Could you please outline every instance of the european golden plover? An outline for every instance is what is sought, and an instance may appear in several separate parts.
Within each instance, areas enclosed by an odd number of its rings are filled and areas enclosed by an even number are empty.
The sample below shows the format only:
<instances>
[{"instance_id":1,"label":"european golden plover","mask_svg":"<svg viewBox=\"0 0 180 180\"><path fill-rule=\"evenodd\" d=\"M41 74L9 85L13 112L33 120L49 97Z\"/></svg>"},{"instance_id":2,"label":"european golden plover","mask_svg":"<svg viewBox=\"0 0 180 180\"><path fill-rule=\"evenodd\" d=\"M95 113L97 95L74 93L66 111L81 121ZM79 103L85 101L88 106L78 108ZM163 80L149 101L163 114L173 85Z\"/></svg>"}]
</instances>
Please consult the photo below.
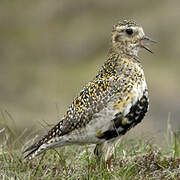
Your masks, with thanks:
<instances>
[{"instance_id":1,"label":"european golden plover","mask_svg":"<svg viewBox=\"0 0 180 180\"><path fill-rule=\"evenodd\" d=\"M149 103L147 86L143 69L138 54L139 50L143 48L148 51L153 52L143 43L146 41L156 42L144 34L142 27L134 21L130 20L123 20L113 26L111 40L111 47L109 51L107 59L104 63L94 79L87 84L73 101L59 123L52 128L44 137L24 151L29 153L25 157L34 157L51 148L60 147L67 145L78 144L96 144L94 153L99 156L103 156L105 161L109 159L113 153L115 145L118 139L134 126L141 122L147 112Z\"/></svg>"}]
</instances>

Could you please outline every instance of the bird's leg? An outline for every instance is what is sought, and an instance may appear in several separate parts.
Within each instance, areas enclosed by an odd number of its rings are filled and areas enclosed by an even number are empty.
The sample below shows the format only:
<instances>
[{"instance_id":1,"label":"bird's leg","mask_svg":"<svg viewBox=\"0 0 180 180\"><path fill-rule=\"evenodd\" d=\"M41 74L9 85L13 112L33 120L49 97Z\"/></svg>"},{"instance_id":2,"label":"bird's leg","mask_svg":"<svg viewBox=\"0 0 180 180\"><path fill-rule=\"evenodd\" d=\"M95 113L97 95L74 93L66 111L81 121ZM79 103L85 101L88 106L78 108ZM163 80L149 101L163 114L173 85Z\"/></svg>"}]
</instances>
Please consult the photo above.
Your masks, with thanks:
<instances>
[{"instance_id":1,"label":"bird's leg","mask_svg":"<svg viewBox=\"0 0 180 180\"><path fill-rule=\"evenodd\" d=\"M103 153L102 150L104 143L99 143L101 144L96 144L95 148L94 149L94 153L99 160L101 158Z\"/></svg>"},{"instance_id":2,"label":"bird's leg","mask_svg":"<svg viewBox=\"0 0 180 180\"><path fill-rule=\"evenodd\" d=\"M100 144L97 144L94 150L94 154L97 156L98 160L101 160L103 164L103 166L107 166L110 170L111 166L111 163L113 159L114 156L113 156L115 149L115 148L119 142L119 138L117 139L115 139L108 141L105 142Z\"/></svg>"},{"instance_id":3,"label":"bird's leg","mask_svg":"<svg viewBox=\"0 0 180 180\"><path fill-rule=\"evenodd\" d=\"M106 141L106 142L103 148L104 161L108 169L112 168L111 167L111 164L113 159L113 155L115 150L115 144L116 140L112 140L110 141Z\"/></svg>"}]
</instances>

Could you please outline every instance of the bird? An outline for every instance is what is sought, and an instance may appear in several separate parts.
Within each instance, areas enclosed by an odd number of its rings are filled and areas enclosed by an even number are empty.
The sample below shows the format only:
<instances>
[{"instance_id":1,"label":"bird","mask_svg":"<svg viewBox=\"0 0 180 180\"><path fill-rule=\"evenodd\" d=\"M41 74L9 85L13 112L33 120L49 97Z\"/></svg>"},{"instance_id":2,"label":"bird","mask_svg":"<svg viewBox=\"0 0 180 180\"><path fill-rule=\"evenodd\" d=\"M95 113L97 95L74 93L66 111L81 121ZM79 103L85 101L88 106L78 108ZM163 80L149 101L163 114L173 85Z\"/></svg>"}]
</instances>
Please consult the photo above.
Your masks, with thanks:
<instances>
[{"instance_id":1,"label":"bird","mask_svg":"<svg viewBox=\"0 0 180 180\"><path fill-rule=\"evenodd\" d=\"M90 144L95 144L94 153L97 157L102 157L106 163L112 156L119 140L124 135L132 128L141 122L149 108L149 101L148 90L144 72L141 62L141 60L138 55L140 49L144 49L152 53L151 49L147 46L147 42L151 42L155 43L156 41L145 35L144 31L141 25L132 20L120 20L117 24L113 25L111 36L110 48L106 59L94 78L88 83L85 86L74 99L59 122L51 129L38 141L33 144L23 152L26 153L25 158L33 158L50 149L75 144L81 145Z\"/></svg>"}]
</instances>

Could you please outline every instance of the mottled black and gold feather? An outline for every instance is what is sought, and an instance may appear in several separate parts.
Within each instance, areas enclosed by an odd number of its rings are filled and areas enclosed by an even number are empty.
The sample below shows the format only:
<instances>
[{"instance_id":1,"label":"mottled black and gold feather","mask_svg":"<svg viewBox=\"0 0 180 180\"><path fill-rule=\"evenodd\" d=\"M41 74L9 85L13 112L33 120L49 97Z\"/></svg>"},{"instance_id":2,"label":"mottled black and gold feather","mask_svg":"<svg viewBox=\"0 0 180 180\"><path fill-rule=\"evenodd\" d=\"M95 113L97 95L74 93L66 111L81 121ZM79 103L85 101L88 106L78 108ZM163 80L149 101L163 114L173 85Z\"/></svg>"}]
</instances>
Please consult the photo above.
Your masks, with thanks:
<instances>
[{"instance_id":1,"label":"mottled black and gold feather","mask_svg":"<svg viewBox=\"0 0 180 180\"><path fill-rule=\"evenodd\" d=\"M143 69L138 57L137 54L142 45L142 41L145 36L142 27L133 21L127 21L125 20L113 26L112 37L112 46L110 49L107 59L94 79L86 85L78 95L74 99L60 122L49 131L42 139L25 150L28 154L25 157L33 157L51 148L74 144L97 144L96 149L100 148L105 154L107 160L111 153L106 147L110 147L112 150L112 145L118 138L126 133L130 129L142 121L148 109L149 100L148 99L148 92ZM130 29L131 27L132 34L129 33ZM107 146L102 147L105 142Z\"/></svg>"}]
</instances>

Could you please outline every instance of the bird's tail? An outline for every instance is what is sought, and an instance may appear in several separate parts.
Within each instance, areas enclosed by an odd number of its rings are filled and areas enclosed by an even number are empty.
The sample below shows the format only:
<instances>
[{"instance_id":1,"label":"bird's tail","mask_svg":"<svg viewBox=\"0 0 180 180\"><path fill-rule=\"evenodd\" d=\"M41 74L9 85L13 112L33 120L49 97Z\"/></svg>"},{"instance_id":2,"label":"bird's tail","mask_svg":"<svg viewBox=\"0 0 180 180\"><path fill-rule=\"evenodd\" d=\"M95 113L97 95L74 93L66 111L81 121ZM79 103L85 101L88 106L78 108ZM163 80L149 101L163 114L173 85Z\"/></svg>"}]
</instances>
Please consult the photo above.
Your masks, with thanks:
<instances>
[{"instance_id":1,"label":"bird's tail","mask_svg":"<svg viewBox=\"0 0 180 180\"><path fill-rule=\"evenodd\" d=\"M67 128L66 128L63 130L64 127L63 124L64 119L62 120L48 132L48 134L44 136L44 137L37 142L32 145L26 149L25 150L23 153L27 153L28 154L24 157L26 158L31 157L29 158L33 158L38 155L49 149L54 147L58 147L63 146L66 142L66 138L62 136L68 133Z\"/></svg>"},{"instance_id":2,"label":"bird's tail","mask_svg":"<svg viewBox=\"0 0 180 180\"><path fill-rule=\"evenodd\" d=\"M44 145L42 144L46 144L46 137L43 137L42 139L32 145L26 149L25 149L23 153L27 153L25 156L25 158L33 158L38 155L45 151L45 148L41 149L43 148L40 147Z\"/></svg>"},{"instance_id":3,"label":"bird's tail","mask_svg":"<svg viewBox=\"0 0 180 180\"><path fill-rule=\"evenodd\" d=\"M49 136L47 135L45 136L40 140L32 145L26 149L25 150L23 153L26 153L27 151L27 155L24 157L27 158L31 159L34 158L36 156L37 156L45 151L46 151L51 148L60 147L65 145L68 144L67 138L63 137L57 137L59 136L53 137L52 137L49 139L48 140Z\"/></svg>"}]
</instances>

